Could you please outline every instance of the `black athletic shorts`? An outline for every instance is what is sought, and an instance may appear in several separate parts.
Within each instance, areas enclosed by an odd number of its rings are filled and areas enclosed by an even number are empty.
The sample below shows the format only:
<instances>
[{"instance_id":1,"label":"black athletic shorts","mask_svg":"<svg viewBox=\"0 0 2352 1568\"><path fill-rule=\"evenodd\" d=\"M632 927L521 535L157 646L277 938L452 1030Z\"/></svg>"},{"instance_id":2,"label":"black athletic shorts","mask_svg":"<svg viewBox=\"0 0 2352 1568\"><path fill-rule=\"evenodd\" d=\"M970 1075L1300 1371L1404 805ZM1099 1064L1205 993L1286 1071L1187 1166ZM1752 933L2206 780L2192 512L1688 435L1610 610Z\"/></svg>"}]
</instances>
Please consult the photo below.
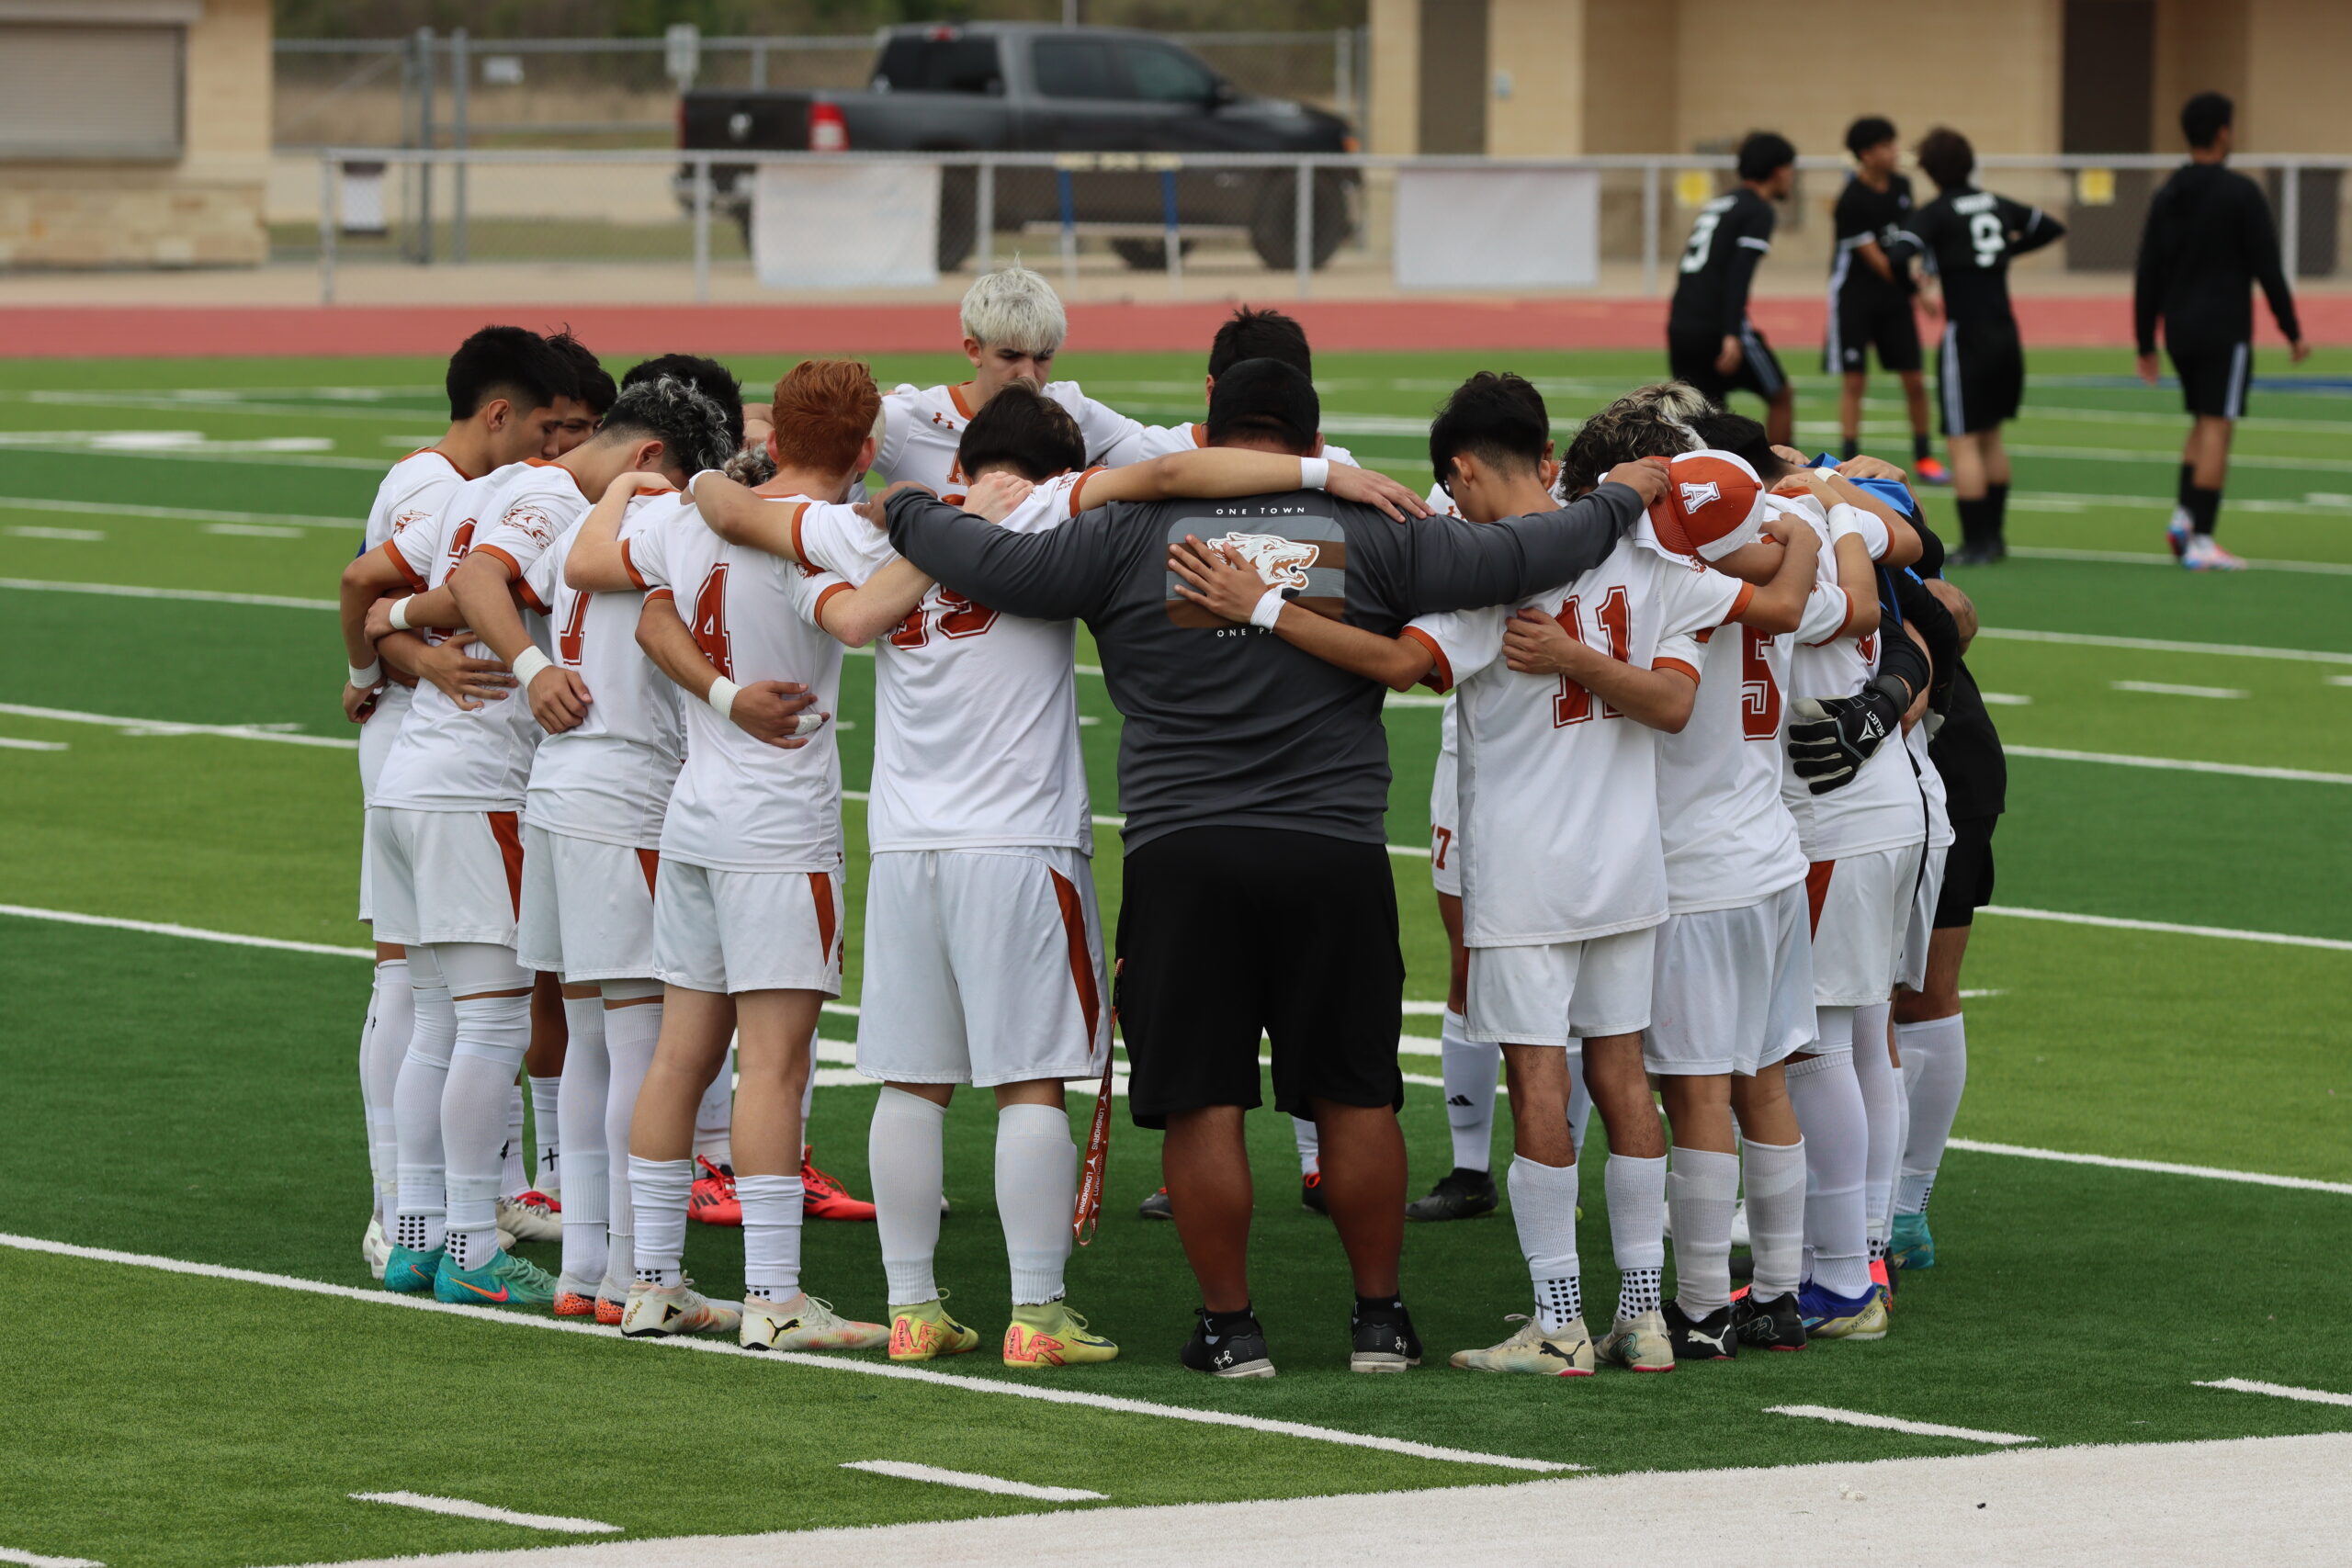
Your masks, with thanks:
<instances>
[{"instance_id":1,"label":"black athletic shorts","mask_svg":"<svg viewBox=\"0 0 2352 1568\"><path fill-rule=\"evenodd\" d=\"M2193 415L2222 417L2235 420L2244 417L2246 393L2251 373L2251 344L2246 340L2225 343L2167 342L2168 355L2181 383L2185 411Z\"/></svg>"},{"instance_id":2,"label":"black athletic shorts","mask_svg":"<svg viewBox=\"0 0 2352 1568\"><path fill-rule=\"evenodd\" d=\"M1874 350L1882 369L1891 373L1918 371L1922 367L1922 353L1915 311L1910 299L1858 299L1851 290L1842 290L1834 298L1827 320L1828 333L1824 351L1825 372L1836 374L1865 371L1868 352Z\"/></svg>"},{"instance_id":3,"label":"black athletic shorts","mask_svg":"<svg viewBox=\"0 0 2352 1568\"><path fill-rule=\"evenodd\" d=\"M1938 929L1972 926L1974 910L1991 902L1995 886L1995 862L1991 841L1999 818L1983 817L1952 821L1954 840L1949 849L1932 926Z\"/></svg>"},{"instance_id":4,"label":"black athletic shorts","mask_svg":"<svg viewBox=\"0 0 2352 1568\"><path fill-rule=\"evenodd\" d=\"M1939 351L1938 387L1942 433L1948 436L1985 431L2018 415L2025 379L2021 345L2014 319L1994 321L1960 323L1947 321Z\"/></svg>"},{"instance_id":5,"label":"black athletic shorts","mask_svg":"<svg viewBox=\"0 0 2352 1568\"><path fill-rule=\"evenodd\" d=\"M1317 1098L1351 1106L1403 1106L1398 1055L1403 974L1394 878L1384 845L1301 831L1205 827L1170 833L1129 852L1125 861L1114 998L1129 1062L1129 1109L1138 1126L1164 1128L1169 1113L1212 1106L1261 1106L1260 1037L1271 1038L1276 1109L1306 1117Z\"/></svg>"},{"instance_id":6,"label":"black athletic shorts","mask_svg":"<svg viewBox=\"0 0 2352 1568\"><path fill-rule=\"evenodd\" d=\"M1722 335L1712 332L1697 333L1668 327L1669 370L1675 378L1686 381L1720 404L1730 391L1745 390L1769 401L1787 385L1787 377L1765 336L1749 322L1743 322L1740 333L1744 354L1740 366L1727 378L1717 371L1714 365L1722 348Z\"/></svg>"}]
</instances>

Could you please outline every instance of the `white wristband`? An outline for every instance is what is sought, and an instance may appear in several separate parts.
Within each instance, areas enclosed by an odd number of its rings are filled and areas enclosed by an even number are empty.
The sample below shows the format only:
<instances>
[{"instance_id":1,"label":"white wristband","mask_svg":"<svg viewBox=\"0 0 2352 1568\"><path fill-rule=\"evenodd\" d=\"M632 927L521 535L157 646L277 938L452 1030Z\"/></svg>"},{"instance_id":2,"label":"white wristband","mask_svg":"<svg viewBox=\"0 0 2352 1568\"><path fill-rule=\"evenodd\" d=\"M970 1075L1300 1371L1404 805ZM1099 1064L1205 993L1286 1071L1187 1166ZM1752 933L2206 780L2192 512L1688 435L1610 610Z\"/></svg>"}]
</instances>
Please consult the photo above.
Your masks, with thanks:
<instances>
[{"instance_id":1,"label":"white wristband","mask_svg":"<svg viewBox=\"0 0 2352 1568\"><path fill-rule=\"evenodd\" d=\"M1320 491L1328 488L1330 461L1322 457L1304 457L1299 459L1301 467L1300 489Z\"/></svg>"},{"instance_id":2,"label":"white wristband","mask_svg":"<svg viewBox=\"0 0 2352 1568\"><path fill-rule=\"evenodd\" d=\"M519 687L527 688L537 673L553 667L553 660L534 646L527 647L511 661L511 668Z\"/></svg>"},{"instance_id":3,"label":"white wristband","mask_svg":"<svg viewBox=\"0 0 2352 1568\"><path fill-rule=\"evenodd\" d=\"M1838 539L1860 535L1861 530L1857 520L1857 510L1849 503L1838 502L1829 506L1826 520L1833 545Z\"/></svg>"},{"instance_id":4,"label":"white wristband","mask_svg":"<svg viewBox=\"0 0 2352 1568\"><path fill-rule=\"evenodd\" d=\"M703 699L721 718L731 721L731 705L741 687L723 675L716 678Z\"/></svg>"},{"instance_id":5,"label":"white wristband","mask_svg":"<svg viewBox=\"0 0 2352 1568\"><path fill-rule=\"evenodd\" d=\"M407 607L412 604L414 595L401 597L393 603L389 613L390 625L396 630L413 630L406 617Z\"/></svg>"},{"instance_id":6,"label":"white wristband","mask_svg":"<svg viewBox=\"0 0 2352 1568\"><path fill-rule=\"evenodd\" d=\"M348 669L349 684L354 688L371 689L383 682L384 677L380 659L365 667L352 666Z\"/></svg>"},{"instance_id":7,"label":"white wristband","mask_svg":"<svg viewBox=\"0 0 2352 1568\"><path fill-rule=\"evenodd\" d=\"M1270 630L1273 629L1285 602L1282 589L1270 586L1252 609L1249 619L1251 626Z\"/></svg>"}]
</instances>

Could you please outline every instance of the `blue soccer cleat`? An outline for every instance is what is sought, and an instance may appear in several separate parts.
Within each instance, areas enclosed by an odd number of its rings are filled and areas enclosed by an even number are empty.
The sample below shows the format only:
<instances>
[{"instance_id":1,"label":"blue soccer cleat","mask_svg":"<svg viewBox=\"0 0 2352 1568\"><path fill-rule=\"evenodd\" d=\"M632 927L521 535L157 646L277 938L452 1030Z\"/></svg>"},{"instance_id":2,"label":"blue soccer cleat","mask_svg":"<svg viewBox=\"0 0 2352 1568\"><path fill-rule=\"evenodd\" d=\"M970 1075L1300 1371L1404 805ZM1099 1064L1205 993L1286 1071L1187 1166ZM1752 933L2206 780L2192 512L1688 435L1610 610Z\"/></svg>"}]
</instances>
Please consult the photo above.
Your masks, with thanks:
<instances>
[{"instance_id":1,"label":"blue soccer cleat","mask_svg":"<svg viewBox=\"0 0 2352 1568\"><path fill-rule=\"evenodd\" d=\"M1894 1214L1887 1256L1887 1262L1897 1270L1911 1271L1930 1269L1935 1266L1935 1248L1925 1213Z\"/></svg>"},{"instance_id":2,"label":"blue soccer cleat","mask_svg":"<svg viewBox=\"0 0 2352 1568\"><path fill-rule=\"evenodd\" d=\"M445 1255L445 1249L419 1250L394 1244L390 1247L382 1280L385 1288L399 1293L428 1293L432 1292Z\"/></svg>"},{"instance_id":3,"label":"blue soccer cleat","mask_svg":"<svg viewBox=\"0 0 2352 1568\"><path fill-rule=\"evenodd\" d=\"M435 1299L447 1304L512 1305L544 1308L551 1305L557 1294L557 1277L527 1260L501 1250L487 1264L472 1270L456 1267L454 1257L445 1252L434 1285Z\"/></svg>"},{"instance_id":4,"label":"blue soccer cleat","mask_svg":"<svg viewBox=\"0 0 2352 1568\"><path fill-rule=\"evenodd\" d=\"M1857 1297L1840 1296L1809 1281L1799 1289L1798 1308L1809 1339L1850 1339L1868 1342L1884 1338L1888 1331L1889 1318L1881 1290L1873 1284Z\"/></svg>"}]
</instances>

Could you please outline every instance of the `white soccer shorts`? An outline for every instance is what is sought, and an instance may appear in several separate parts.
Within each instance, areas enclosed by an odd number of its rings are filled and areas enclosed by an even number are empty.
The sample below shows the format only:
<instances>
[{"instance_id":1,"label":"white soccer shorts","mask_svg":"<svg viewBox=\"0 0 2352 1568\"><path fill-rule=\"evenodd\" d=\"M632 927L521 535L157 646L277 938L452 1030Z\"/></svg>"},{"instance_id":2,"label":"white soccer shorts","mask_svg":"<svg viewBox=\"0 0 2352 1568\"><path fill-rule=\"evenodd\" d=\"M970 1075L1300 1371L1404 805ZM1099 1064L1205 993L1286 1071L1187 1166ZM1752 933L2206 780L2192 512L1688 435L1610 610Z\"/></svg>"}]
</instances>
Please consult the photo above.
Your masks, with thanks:
<instances>
[{"instance_id":1,"label":"white soccer shorts","mask_svg":"<svg viewBox=\"0 0 2352 1568\"><path fill-rule=\"evenodd\" d=\"M665 983L702 991L730 994L766 989L808 989L837 997L841 991L842 884L841 872L733 872L707 869L664 857L659 864L654 908L654 975Z\"/></svg>"},{"instance_id":2,"label":"white soccer shorts","mask_svg":"<svg viewBox=\"0 0 2352 1568\"><path fill-rule=\"evenodd\" d=\"M1805 884L1812 909L1815 1002L1819 1007L1860 1007L1888 1000L1918 883L1924 845L1917 842L1838 860L1813 863Z\"/></svg>"},{"instance_id":3,"label":"white soccer shorts","mask_svg":"<svg viewBox=\"0 0 2352 1568\"><path fill-rule=\"evenodd\" d=\"M1649 1023L1644 1044L1645 1066L1654 1074L1685 1076L1736 1073L1748 1077L1802 1049L1815 1039L1814 980L1804 886L1799 882L1748 906L1670 916L1658 931Z\"/></svg>"},{"instance_id":4,"label":"white soccer shorts","mask_svg":"<svg viewBox=\"0 0 2352 1568\"><path fill-rule=\"evenodd\" d=\"M522 902L517 932L518 953L526 968L558 974L570 982L647 978L654 974L654 890L658 863L657 852L560 834L525 824Z\"/></svg>"},{"instance_id":5,"label":"white soccer shorts","mask_svg":"<svg viewBox=\"0 0 2352 1568\"><path fill-rule=\"evenodd\" d=\"M1431 881L1437 893L1457 897L1461 897L1460 863L1463 848L1459 836L1459 816L1457 797L1457 770L1447 757L1441 755L1435 772L1430 807Z\"/></svg>"},{"instance_id":6,"label":"white soccer shorts","mask_svg":"<svg viewBox=\"0 0 2352 1568\"><path fill-rule=\"evenodd\" d=\"M890 1082L992 1085L1099 1076L1110 1043L1108 990L1101 926L1088 857L1069 848L1026 847L983 850L887 852L873 856L867 894L865 960L856 1067L868 1077Z\"/></svg>"},{"instance_id":7,"label":"white soccer shorts","mask_svg":"<svg viewBox=\"0 0 2352 1568\"><path fill-rule=\"evenodd\" d=\"M1919 876L1904 938L1895 979L1896 986L1917 991L1924 988L1929 945L1950 848L1949 844L1926 848L1923 870Z\"/></svg>"},{"instance_id":8,"label":"white soccer shorts","mask_svg":"<svg viewBox=\"0 0 2352 1568\"><path fill-rule=\"evenodd\" d=\"M378 708L359 729L358 758L364 809L372 800L375 787L413 698L407 688L395 685L386 687L379 696ZM364 922L373 919L372 883L374 852L368 840L368 817L364 810L358 919Z\"/></svg>"},{"instance_id":9,"label":"white soccer shorts","mask_svg":"<svg viewBox=\"0 0 2352 1568\"><path fill-rule=\"evenodd\" d=\"M377 942L397 944L480 942L514 947L520 900L523 847L516 812L429 811L398 807L373 807L368 836Z\"/></svg>"},{"instance_id":10,"label":"white soccer shorts","mask_svg":"<svg viewBox=\"0 0 2352 1568\"><path fill-rule=\"evenodd\" d=\"M1470 949L1465 1035L1469 1040L1564 1046L1581 1039L1639 1032L1649 1024L1657 927L1577 942Z\"/></svg>"}]
</instances>

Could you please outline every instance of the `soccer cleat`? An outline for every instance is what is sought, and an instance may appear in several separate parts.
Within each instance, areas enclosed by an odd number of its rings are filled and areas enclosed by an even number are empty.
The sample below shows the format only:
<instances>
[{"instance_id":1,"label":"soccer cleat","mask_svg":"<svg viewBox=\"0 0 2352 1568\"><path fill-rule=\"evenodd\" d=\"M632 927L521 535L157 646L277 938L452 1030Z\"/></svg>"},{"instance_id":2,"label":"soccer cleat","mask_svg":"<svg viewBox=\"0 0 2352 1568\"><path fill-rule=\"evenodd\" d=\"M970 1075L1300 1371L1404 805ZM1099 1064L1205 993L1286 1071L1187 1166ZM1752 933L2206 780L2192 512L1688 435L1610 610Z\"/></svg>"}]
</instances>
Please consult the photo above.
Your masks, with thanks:
<instances>
[{"instance_id":1,"label":"soccer cleat","mask_svg":"<svg viewBox=\"0 0 2352 1568\"><path fill-rule=\"evenodd\" d=\"M887 1342L890 1361L921 1361L972 1351L980 1343L978 1332L956 1321L944 1309L944 1296L923 1303L894 1306Z\"/></svg>"},{"instance_id":2,"label":"soccer cleat","mask_svg":"<svg viewBox=\"0 0 2352 1568\"><path fill-rule=\"evenodd\" d=\"M1209 1313L1204 1308L1196 1308L1196 1325L1193 1334L1180 1352L1180 1361L1187 1369L1227 1379L1271 1378L1276 1375L1264 1333L1253 1312L1242 1314L1243 1323L1227 1332L1213 1335L1208 1326Z\"/></svg>"},{"instance_id":3,"label":"soccer cleat","mask_svg":"<svg viewBox=\"0 0 2352 1568\"><path fill-rule=\"evenodd\" d=\"M876 1217L875 1204L854 1198L840 1181L814 1166L805 1149L801 1174L804 1189L804 1215L811 1219L854 1222L873 1222Z\"/></svg>"},{"instance_id":4,"label":"soccer cleat","mask_svg":"<svg viewBox=\"0 0 2352 1568\"><path fill-rule=\"evenodd\" d=\"M1319 1170L1302 1173L1301 1205L1304 1212L1328 1217L1329 1213L1328 1201L1322 1190L1322 1180Z\"/></svg>"},{"instance_id":5,"label":"soccer cleat","mask_svg":"<svg viewBox=\"0 0 2352 1568\"><path fill-rule=\"evenodd\" d=\"M2233 571L2245 570L2245 560L2222 548L2210 535L2193 535L2188 541L2181 563L2188 570L2194 571Z\"/></svg>"},{"instance_id":6,"label":"soccer cleat","mask_svg":"<svg viewBox=\"0 0 2352 1568\"><path fill-rule=\"evenodd\" d=\"M1406 1204L1406 1218L1415 1221L1448 1221L1478 1217L1492 1213L1498 1208L1499 1193L1490 1172L1457 1167L1439 1181L1427 1196Z\"/></svg>"},{"instance_id":7,"label":"soccer cleat","mask_svg":"<svg viewBox=\"0 0 2352 1568\"><path fill-rule=\"evenodd\" d=\"M2006 545L1997 540L1976 540L1964 543L1948 558L1951 564L1972 567L1996 564L2007 558Z\"/></svg>"},{"instance_id":8,"label":"soccer cleat","mask_svg":"<svg viewBox=\"0 0 2352 1568\"><path fill-rule=\"evenodd\" d=\"M547 1195L534 1189L511 1199L501 1198L497 1205L497 1224L500 1230L523 1242L552 1242L560 1240L560 1205ZM511 1244L502 1239L502 1248Z\"/></svg>"},{"instance_id":9,"label":"soccer cleat","mask_svg":"<svg viewBox=\"0 0 2352 1568\"><path fill-rule=\"evenodd\" d=\"M641 1283L632 1285L620 1325L625 1337L657 1337L735 1330L741 1318L739 1311L733 1304L711 1302L685 1283L666 1287Z\"/></svg>"},{"instance_id":10,"label":"soccer cleat","mask_svg":"<svg viewBox=\"0 0 2352 1568\"><path fill-rule=\"evenodd\" d=\"M390 1247L382 1280L386 1289L400 1293L426 1293L432 1292L446 1251L442 1247L424 1252L395 1244Z\"/></svg>"},{"instance_id":11,"label":"soccer cleat","mask_svg":"<svg viewBox=\"0 0 2352 1568\"><path fill-rule=\"evenodd\" d=\"M697 1155L695 1160L702 1172L692 1184L688 1204L689 1218L703 1224L720 1226L741 1226L741 1210L732 1170Z\"/></svg>"},{"instance_id":12,"label":"soccer cleat","mask_svg":"<svg viewBox=\"0 0 2352 1568\"><path fill-rule=\"evenodd\" d=\"M1675 1355L1664 1315L1656 1308L1631 1318L1616 1317L1610 1331L1599 1341L1596 1350L1599 1359L1636 1372L1669 1372L1675 1369Z\"/></svg>"},{"instance_id":13,"label":"soccer cleat","mask_svg":"<svg viewBox=\"0 0 2352 1568\"><path fill-rule=\"evenodd\" d=\"M2167 547L2176 558L2185 558L2191 535L2192 518L2185 506L2177 505L2169 518L2165 531Z\"/></svg>"},{"instance_id":14,"label":"soccer cleat","mask_svg":"<svg viewBox=\"0 0 2352 1568\"><path fill-rule=\"evenodd\" d=\"M1487 1348L1456 1351L1449 1359L1453 1368L1495 1372L1516 1372L1565 1377L1592 1376L1595 1369L1595 1347L1580 1317L1571 1321L1567 1326L1555 1335L1546 1335L1533 1317L1512 1314L1505 1320L1518 1322L1521 1325L1508 1339Z\"/></svg>"},{"instance_id":15,"label":"soccer cleat","mask_svg":"<svg viewBox=\"0 0 2352 1568\"><path fill-rule=\"evenodd\" d=\"M1935 1265L1935 1248L1925 1213L1894 1215L1886 1259L1896 1271L1913 1271L1932 1269Z\"/></svg>"},{"instance_id":16,"label":"soccer cleat","mask_svg":"<svg viewBox=\"0 0 2352 1568\"><path fill-rule=\"evenodd\" d=\"M1893 1268L1883 1258L1872 1261L1870 1265L1870 1274L1872 1283L1880 1292L1890 1313L1895 1292Z\"/></svg>"},{"instance_id":17,"label":"soccer cleat","mask_svg":"<svg viewBox=\"0 0 2352 1568\"><path fill-rule=\"evenodd\" d=\"M581 1280L568 1275L559 1275L552 1312L556 1317L594 1320L598 1314L598 1283Z\"/></svg>"},{"instance_id":18,"label":"soccer cleat","mask_svg":"<svg viewBox=\"0 0 2352 1568\"><path fill-rule=\"evenodd\" d=\"M1921 484L1945 488L1952 482L1949 470L1943 463L1931 457L1917 458L1913 467L1912 477Z\"/></svg>"},{"instance_id":19,"label":"soccer cleat","mask_svg":"<svg viewBox=\"0 0 2352 1568\"><path fill-rule=\"evenodd\" d=\"M865 1350L883 1348L890 1341L891 1332L880 1324L844 1319L833 1311L830 1303L802 1292L786 1303L751 1296L743 1302L739 1341L742 1348L752 1350Z\"/></svg>"},{"instance_id":20,"label":"soccer cleat","mask_svg":"<svg viewBox=\"0 0 2352 1568\"><path fill-rule=\"evenodd\" d=\"M1421 1364L1423 1348L1408 1314L1399 1305L1394 1314L1366 1319L1359 1307L1351 1310L1351 1371L1364 1373L1396 1373Z\"/></svg>"},{"instance_id":21,"label":"soccer cleat","mask_svg":"<svg viewBox=\"0 0 2352 1568\"><path fill-rule=\"evenodd\" d=\"M550 1307L557 1294L557 1277L529 1261L501 1250L481 1267L470 1270L458 1268L453 1255L445 1251L435 1280L434 1292L436 1301L455 1304L499 1304L535 1307Z\"/></svg>"},{"instance_id":22,"label":"soccer cleat","mask_svg":"<svg viewBox=\"0 0 2352 1568\"><path fill-rule=\"evenodd\" d=\"M625 1272L618 1276L609 1273L598 1285L595 1297L595 1321L605 1326L619 1326L623 1320L631 1286L629 1280Z\"/></svg>"},{"instance_id":23,"label":"soccer cleat","mask_svg":"<svg viewBox=\"0 0 2352 1568\"><path fill-rule=\"evenodd\" d=\"M1728 1305L1696 1320L1690 1317L1671 1299L1664 1304L1662 1314L1672 1354L1676 1361L1736 1359L1739 1339L1735 1328L1735 1310Z\"/></svg>"},{"instance_id":24,"label":"soccer cleat","mask_svg":"<svg viewBox=\"0 0 2352 1568\"><path fill-rule=\"evenodd\" d=\"M1804 1350L1809 1339L1795 1292L1760 1302L1749 1292L1744 1292L1732 1303L1732 1329L1741 1342L1757 1348L1776 1351Z\"/></svg>"},{"instance_id":25,"label":"soccer cleat","mask_svg":"<svg viewBox=\"0 0 2352 1568\"><path fill-rule=\"evenodd\" d=\"M1849 1339L1872 1342L1885 1337L1888 1330L1888 1317L1882 1292L1873 1285L1858 1297L1841 1297L1810 1282L1798 1292L1798 1307L1808 1339Z\"/></svg>"},{"instance_id":26,"label":"soccer cleat","mask_svg":"<svg viewBox=\"0 0 2352 1568\"><path fill-rule=\"evenodd\" d=\"M391 1249L379 1218L372 1216L363 1235L362 1249L363 1260L372 1276L380 1282L384 1278Z\"/></svg>"},{"instance_id":27,"label":"soccer cleat","mask_svg":"<svg viewBox=\"0 0 2352 1568\"><path fill-rule=\"evenodd\" d=\"M1022 1369L1107 1362L1119 1356L1118 1346L1090 1328L1085 1318L1058 1299L1043 1304L1015 1304L1002 1344L1002 1360L1006 1366Z\"/></svg>"},{"instance_id":28,"label":"soccer cleat","mask_svg":"<svg viewBox=\"0 0 2352 1568\"><path fill-rule=\"evenodd\" d=\"M1143 1201L1138 1209L1138 1217L1144 1220L1172 1221L1172 1201L1166 1188L1162 1187Z\"/></svg>"}]
</instances>

